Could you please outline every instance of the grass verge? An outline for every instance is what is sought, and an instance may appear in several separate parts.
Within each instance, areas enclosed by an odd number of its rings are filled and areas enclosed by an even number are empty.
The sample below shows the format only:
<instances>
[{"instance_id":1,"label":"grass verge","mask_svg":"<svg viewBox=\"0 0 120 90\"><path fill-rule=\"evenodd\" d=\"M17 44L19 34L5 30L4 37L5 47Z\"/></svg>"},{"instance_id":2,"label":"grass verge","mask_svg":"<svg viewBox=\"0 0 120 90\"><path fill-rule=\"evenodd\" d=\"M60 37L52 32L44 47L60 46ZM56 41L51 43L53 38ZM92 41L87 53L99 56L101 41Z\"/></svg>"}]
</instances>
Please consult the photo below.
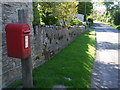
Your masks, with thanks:
<instances>
[{"instance_id":1,"label":"grass verge","mask_svg":"<svg viewBox=\"0 0 120 90\"><path fill-rule=\"evenodd\" d=\"M19 80L15 82L10 88L19 88L17 87L22 86L22 80Z\"/></svg>"},{"instance_id":2,"label":"grass verge","mask_svg":"<svg viewBox=\"0 0 120 90\"><path fill-rule=\"evenodd\" d=\"M96 48L95 41L95 31L87 31L81 35L69 45L64 49L62 50L50 60L44 64L37 68L33 70L33 78L34 88L53 88L54 85L64 85L68 87L69 88L90 88L92 71L95 54L95 46Z\"/></svg>"}]
</instances>

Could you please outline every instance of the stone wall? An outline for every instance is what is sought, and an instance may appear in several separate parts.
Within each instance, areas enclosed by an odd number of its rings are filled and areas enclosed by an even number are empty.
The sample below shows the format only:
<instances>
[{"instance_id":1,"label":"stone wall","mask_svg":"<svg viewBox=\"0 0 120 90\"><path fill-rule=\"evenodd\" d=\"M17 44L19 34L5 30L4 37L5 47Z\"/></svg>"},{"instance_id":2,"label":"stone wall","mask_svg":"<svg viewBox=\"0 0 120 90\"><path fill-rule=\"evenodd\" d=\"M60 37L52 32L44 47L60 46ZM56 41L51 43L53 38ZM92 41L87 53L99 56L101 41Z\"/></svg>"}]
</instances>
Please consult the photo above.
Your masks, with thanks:
<instances>
[{"instance_id":1,"label":"stone wall","mask_svg":"<svg viewBox=\"0 0 120 90\"><path fill-rule=\"evenodd\" d=\"M29 24L30 27L31 25L31 31L33 30L32 27L32 18L33 20L32 16L33 18L32 9L32 3L28 2L30 3L18 2L19 3L15 2L3 2L5 3L1 3L0 8L2 8L2 11L0 13L2 13L2 29L0 29L0 32L2 32L2 87L6 87L10 85L12 83L17 79L21 78L21 63L20 59L11 58L7 57L6 39L5 32L5 26L10 23L19 23L19 20L18 11L24 9L24 10L28 10L28 14L29 13L27 17L27 22L25 23Z\"/></svg>"},{"instance_id":2,"label":"stone wall","mask_svg":"<svg viewBox=\"0 0 120 90\"><path fill-rule=\"evenodd\" d=\"M2 4L0 2L0 90L1 90L2 86Z\"/></svg>"},{"instance_id":3,"label":"stone wall","mask_svg":"<svg viewBox=\"0 0 120 90\"><path fill-rule=\"evenodd\" d=\"M85 28L82 26L77 26L71 27L68 29L69 28L65 28L58 26L42 27L41 28L38 24L38 26L34 26L34 34L33 47L35 47L31 50L33 50L33 55L32 55L34 62L33 61L34 67L36 67L43 63L47 60L48 60L53 56L59 52L60 50L64 48L69 44L77 37L83 32L85 31Z\"/></svg>"},{"instance_id":4,"label":"stone wall","mask_svg":"<svg viewBox=\"0 0 120 90\"><path fill-rule=\"evenodd\" d=\"M20 3L10 2L8 3L1 3L0 6L0 10L2 7L2 11L1 10L0 13L2 12L2 15L3 16L0 16L0 22L2 21L2 31L0 28L0 32L2 35L2 48L1 46L2 50L0 50L0 54L2 51L2 56L0 56L0 61L2 58L2 73L0 73L0 77L2 75L2 88L10 86L12 83L19 79L21 79L21 61L22 60L18 59L7 57L6 38L5 33L5 26L10 23L19 23L19 10L23 9L28 11L28 15L26 18L26 22L31 28L31 35L32 33L31 40L31 52L33 63L34 68L42 64L47 60L48 60L62 49L64 48L70 43L85 30L84 27L74 26L75 27L66 28L54 26L50 26L42 27L38 25L33 27L32 24L33 18L32 3L26 3L18 2ZM2 18L2 20L1 19Z\"/></svg>"}]
</instances>

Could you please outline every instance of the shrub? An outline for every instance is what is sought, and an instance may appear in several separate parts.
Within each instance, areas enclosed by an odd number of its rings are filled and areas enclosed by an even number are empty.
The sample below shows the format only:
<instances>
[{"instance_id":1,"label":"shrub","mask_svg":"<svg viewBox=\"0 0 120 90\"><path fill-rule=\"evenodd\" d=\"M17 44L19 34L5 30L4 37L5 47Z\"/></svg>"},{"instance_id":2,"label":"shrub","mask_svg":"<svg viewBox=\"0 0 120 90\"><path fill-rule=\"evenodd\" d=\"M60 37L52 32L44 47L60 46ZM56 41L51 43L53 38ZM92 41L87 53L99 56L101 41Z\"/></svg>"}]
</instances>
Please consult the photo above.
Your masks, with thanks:
<instances>
[{"instance_id":1,"label":"shrub","mask_svg":"<svg viewBox=\"0 0 120 90\"><path fill-rule=\"evenodd\" d=\"M57 21L55 25L57 26L61 26L61 22L59 21Z\"/></svg>"},{"instance_id":2,"label":"shrub","mask_svg":"<svg viewBox=\"0 0 120 90\"><path fill-rule=\"evenodd\" d=\"M88 22L91 22L93 25L93 18L88 18Z\"/></svg>"},{"instance_id":3,"label":"shrub","mask_svg":"<svg viewBox=\"0 0 120 90\"><path fill-rule=\"evenodd\" d=\"M70 24L71 26L76 25L83 25L83 23L78 19L75 19L71 20Z\"/></svg>"},{"instance_id":4,"label":"shrub","mask_svg":"<svg viewBox=\"0 0 120 90\"><path fill-rule=\"evenodd\" d=\"M116 25L120 25L120 10L118 11L116 11L114 17L114 24Z\"/></svg>"},{"instance_id":5,"label":"shrub","mask_svg":"<svg viewBox=\"0 0 120 90\"><path fill-rule=\"evenodd\" d=\"M88 26L91 26L93 23L93 18L88 18L87 23Z\"/></svg>"},{"instance_id":6,"label":"shrub","mask_svg":"<svg viewBox=\"0 0 120 90\"><path fill-rule=\"evenodd\" d=\"M118 24L117 29L120 30L120 25L119 26Z\"/></svg>"},{"instance_id":7,"label":"shrub","mask_svg":"<svg viewBox=\"0 0 120 90\"><path fill-rule=\"evenodd\" d=\"M51 15L46 15L42 17L42 21L46 24L44 25L55 25L58 24L56 25L60 24L58 21L58 20L55 16Z\"/></svg>"}]
</instances>

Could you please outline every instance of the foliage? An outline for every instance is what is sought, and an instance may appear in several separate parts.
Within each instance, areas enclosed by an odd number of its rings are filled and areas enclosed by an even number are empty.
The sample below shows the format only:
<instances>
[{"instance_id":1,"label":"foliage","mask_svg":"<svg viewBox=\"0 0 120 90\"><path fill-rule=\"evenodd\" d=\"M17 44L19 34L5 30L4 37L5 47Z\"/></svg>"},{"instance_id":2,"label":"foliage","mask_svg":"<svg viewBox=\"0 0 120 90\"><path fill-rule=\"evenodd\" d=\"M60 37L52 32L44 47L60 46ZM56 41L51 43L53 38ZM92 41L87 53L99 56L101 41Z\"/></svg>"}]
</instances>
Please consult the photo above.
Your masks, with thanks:
<instances>
[{"instance_id":1,"label":"foliage","mask_svg":"<svg viewBox=\"0 0 120 90\"><path fill-rule=\"evenodd\" d=\"M90 29L95 29L95 27L93 26L89 26L91 27L86 27Z\"/></svg>"},{"instance_id":2,"label":"foliage","mask_svg":"<svg viewBox=\"0 0 120 90\"><path fill-rule=\"evenodd\" d=\"M120 25L119 26L118 24L117 29L120 30Z\"/></svg>"},{"instance_id":3,"label":"foliage","mask_svg":"<svg viewBox=\"0 0 120 90\"><path fill-rule=\"evenodd\" d=\"M93 20L97 20L98 18L98 14L97 16L98 11L97 10L93 10L92 16Z\"/></svg>"},{"instance_id":4,"label":"foliage","mask_svg":"<svg viewBox=\"0 0 120 90\"><path fill-rule=\"evenodd\" d=\"M105 5L107 9L106 12L104 12L104 14L101 15L101 14L97 14L96 13L94 14L93 12L93 16L94 16L94 18L96 18L96 20L101 21L102 22L110 23L110 24L116 24L116 25L119 25L120 24L120 8L119 8L119 5L116 4L115 6L113 2L103 2L103 5ZM95 12L95 11L94 11ZM96 14L96 15L95 15Z\"/></svg>"},{"instance_id":5,"label":"foliage","mask_svg":"<svg viewBox=\"0 0 120 90\"><path fill-rule=\"evenodd\" d=\"M120 10L118 11L116 11L114 17L114 24L116 25L120 25Z\"/></svg>"},{"instance_id":6,"label":"foliage","mask_svg":"<svg viewBox=\"0 0 120 90\"><path fill-rule=\"evenodd\" d=\"M67 22L71 21L74 17L77 11L77 7L76 7L78 3L76 2L36 2L34 3L33 4L34 18L34 22L32 23L36 24L40 24L40 22L41 22L47 25L54 25L52 24L56 25L54 24L60 25L60 24L59 20L63 20L63 24L66 25L66 21Z\"/></svg>"},{"instance_id":7,"label":"foliage","mask_svg":"<svg viewBox=\"0 0 120 90\"><path fill-rule=\"evenodd\" d=\"M88 18L88 22L91 22L93 25L93 18Z\"/></svg>"},{"instance_id":8,"label":"foliage","mask_svg":"<svg viewBox=\"0 0 120 90\"><path fill-rule=\"evenodd\" d=\"M40 13L38 9L38 3L37 2L33 2L33 12L34 10L33 15L33 21L34 19L33 24L40 24Z\"/></svg>"},{"instance_id":9,"label":"foliage","mask_svg":"<svg viewBox=\"0 0 120 90\"><path fill-rule=\"evenodd\" d=\"M71 20L70 24L71 26L76 25L83 25L83 23L78 19L75 19Z\"/></svg>"},{"instance_id":10,"label":"foliage","mask_svg":"<svg viewBox=\"0 0 120 90\"><path fill-rule=\"evenodd\" d=\"M77 7L76 7L78 3L76 2L64 2L57 4L57 5L54 10L54 13L53 13L57 18L58 16L59 20L63 20L63 23L66 27L66 22L68 22L72 20L76 14L77 11Z\"/></svg>"},{"instance_id":11,"label":"foliage","mask_svg":"<svg viewBox=\"0 0 120 90\"><path fill-rule=\"evenodd\" d=\"M88 27L92 26L93 24L93 16L91 15L92 16L88 16L87 19L87 23Z\"/></svg>"},{"instance_id":12,"label":"foliage","mask_svg":"<svg viewBox=\"0 0 120 90\"><path fill-rule=\"evenodd\" d=\"M53 14L52 15L53 11L54 6L55 8L54 3L50 2L40 2L38 3L39 7L39 11L41 14L42 21L46 24L44 25L52 25L57 23L58 21L58 20Z\"/></svg>"},{"instance_id":13,"label":"foliage","mask_svg":"<svg viewBox=\"0 0 120 90\"><path fill-rule=\"evenodd\" d=\"M90 15L92 13L93 7L93 3L89 2L79 2L78 7L78 12L79 14ZM86 20L86 15L85 17L85 22Z\"/></svg>"},{"instance_id":14,"label":"foliage","mask_svg":"<svg viewBox=\"0 0 120 90\"><path fill-rule=\"evenodd\" d=\"M103 3L106 7L108 12L110 9L114 3L115 2L103 2Z\"/></svg>"},{"instance_id":15,"label":"foliage","mask_svg":"<svg viewBox=\"0 0 120 90\"><path fill-rule=\"evenodd\" d=\"M44 64L34 70L33 71L33 78L34 88L53 88L54 85L58 85L61 84L67 86L69 88L90 88L91 86L91 77L92 73L93 63L95 56L95 32L93 31L86 31L84 34L79 37L64 49L62 50L57 54L50 60ZM70 77L70 81L69 79Z\"/></svg>"},{"instance_id":16,"label":"foliage","mask_svg":"<svg viewBox=\"0 0 120 90\"><path fill-rule=\"evenodd\" d=\"M91 22L92 24L93 22L93 16L92 15L87 17L87 21Z\"/></svg>"},{"instance_id":17,"label":"foliage","mask_svg":"<svg viewBox=\"0 0 120 90\"><path fill-rule=\"evenodd\" d=\"M106 21L105 18L103 21L111 23L111 24L115 24L117 18L117 14L115 13L119 10L119 6L118 5L114 5L114 2L104 2L102 3L106 6L107 10L105 14Z\"/></svg>"},{"instance_id":18,"label":"foliage","mask_svg":"<svg viewBox=\"0 0 120 90\"><path fill-rule=\"evenodd\" d=\"M22 80L20 80L16 81L13 85L12 84L10 88L19 88L17 87L22 86Z\"/></svg>"},{"instance_id":19,"label":"foliage","mask_svg":"<svg viewBox=\"0 0 120 90\"><path fill-rule=\"evenodd\" d=\"M54 24L58 23L58 19L54 16L52 15L45 15L41 17L43 18L42 19L46 26L47 25L56 25Z\"/></svg>"}]
</instances>

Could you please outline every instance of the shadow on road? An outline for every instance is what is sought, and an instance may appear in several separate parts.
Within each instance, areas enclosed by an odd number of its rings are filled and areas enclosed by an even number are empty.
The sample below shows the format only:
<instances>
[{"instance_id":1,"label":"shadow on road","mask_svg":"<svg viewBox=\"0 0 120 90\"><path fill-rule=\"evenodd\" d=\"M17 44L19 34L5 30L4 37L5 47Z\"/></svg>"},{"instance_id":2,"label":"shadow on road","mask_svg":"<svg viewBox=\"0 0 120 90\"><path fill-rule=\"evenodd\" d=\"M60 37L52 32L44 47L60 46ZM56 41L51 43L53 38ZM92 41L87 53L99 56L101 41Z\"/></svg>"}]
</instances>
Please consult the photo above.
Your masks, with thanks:
<instances>
[{"instance_id":1,"label":"shadow on road","mask_svg":"<svg viewBox=\"0 0 120 90\"><path fill-rule=\"evenodd\" d=\"M100 42L96 45L98 45L97 48L97 50L106 50L104 49L110 50L108 49L112 50L116 50L120 49L120 44L116 43L104 42Z\"/></svg>"},{"instance_id":2,"label":"shadow on road","mask_svg":"<svg viewBox=\"0 0 120 90\"><path fill-rule=\"evenodd\" d=\"M120 70L118 62L118 52L117 52L120 48L120 44L118 42L118 35L119 31L113 27L109 26L106 24L99 23L95 23L95 26L96 30L95 28L96 33L97 47L96 60L94 62L94 67L93 71L92 84L91 83L92 88L117 88L117 90L120 86Z\"/></svg>"},{"instance_id":3,"label":"shadow on road","mask_svg":"<svg viewBox=\"0 0 120 90\"><path fill-rule=\"evenodd\" d=\"M100 32L109 32L116 33L120 33L120 31L116 29L115 28L110 26L106 24L98 23L94 23L96 29L95 30L95 31Z\"/></svg>"},{"instance_id":4,"label":"shadow on road","mask_svg":"<svg viewBox=\"0 0 120 90\"><path fill-rule=\"evenodd\" d=\"M120 73L120 69L117 68L120 67L116 64L109 64L111 63L106 64L103 62L104 63L96 61L94 64L95 66L94 67L94 71L92 81L93 81L91 85L93 88L116 88L120 87L120 75L119 77ZM105 77L100 77L103 76Z\"/></svg>"},{"instance_id":5,"label":"shadow on road","mask_svg":"<svg viewBox=\"0 0 120 90\"><path fill-rule=\"evenodd\" d=\"M101 27L105 26L105 24L99 23L95 23L93 24L97 27Z\"/></svg>"}]
</instances>

